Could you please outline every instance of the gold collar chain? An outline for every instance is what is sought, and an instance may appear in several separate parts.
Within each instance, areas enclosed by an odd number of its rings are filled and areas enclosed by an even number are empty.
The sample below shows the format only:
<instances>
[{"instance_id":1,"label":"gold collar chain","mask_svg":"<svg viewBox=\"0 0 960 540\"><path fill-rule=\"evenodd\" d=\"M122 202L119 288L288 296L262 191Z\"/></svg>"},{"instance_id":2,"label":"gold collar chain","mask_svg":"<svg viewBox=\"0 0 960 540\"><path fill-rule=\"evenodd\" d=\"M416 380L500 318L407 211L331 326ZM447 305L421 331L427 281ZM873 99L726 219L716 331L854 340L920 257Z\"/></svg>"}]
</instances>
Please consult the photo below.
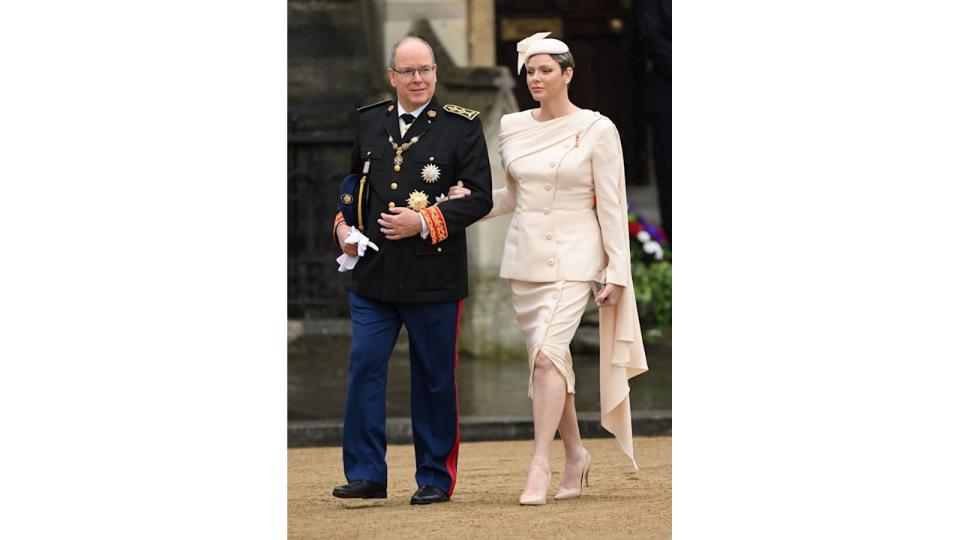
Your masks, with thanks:
<instances>
[{"instance_id":1,"label":"gold collar chain","mask_svg":"<svg viewBox=\"0 0 960 540\"><path fill-rule=\"evenodd\" d=\"M395 152L395 156L393 160L394 164L394 171L399 173L402 163L403 165L403 158L402 153L406 151L420 140L420 135L414 137L409 141L398 146L394 141L392 135L389 135L389 142Z\"/></svg>"}]
</instances>

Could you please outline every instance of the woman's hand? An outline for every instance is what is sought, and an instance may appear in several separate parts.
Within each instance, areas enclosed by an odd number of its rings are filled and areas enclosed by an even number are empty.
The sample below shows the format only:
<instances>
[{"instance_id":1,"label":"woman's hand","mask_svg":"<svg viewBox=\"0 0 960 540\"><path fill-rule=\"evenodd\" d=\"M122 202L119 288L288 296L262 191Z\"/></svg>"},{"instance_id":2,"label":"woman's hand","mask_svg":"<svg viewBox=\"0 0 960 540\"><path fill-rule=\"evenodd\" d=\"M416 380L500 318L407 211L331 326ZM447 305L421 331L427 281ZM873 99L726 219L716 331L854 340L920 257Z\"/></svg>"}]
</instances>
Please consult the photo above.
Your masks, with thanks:
<instances>
[{"instance_id":1,"label":"woman's hand","mask_svg":"<svg viewBox=\"0 0 960 540\"><path fill-rule=\"evenodd\" d=\"M456 186L451 186L448 192L448 199L455 199L465 197L471 195L471 190L470 190L464 186L462 181L458 181Z\"/></svg>"},{"instance_id":2,"label":"woman's hand","mask_svg":"<svg viewBox=\"0 0 960 540\"><path fill-rule=\"evenodd\" d=\"M615 305L617 304L621 295L625 288L623 286L608 283L603 288L595 297L595 302L598 307L605 307Z\"/></svg>"}]
</instances>

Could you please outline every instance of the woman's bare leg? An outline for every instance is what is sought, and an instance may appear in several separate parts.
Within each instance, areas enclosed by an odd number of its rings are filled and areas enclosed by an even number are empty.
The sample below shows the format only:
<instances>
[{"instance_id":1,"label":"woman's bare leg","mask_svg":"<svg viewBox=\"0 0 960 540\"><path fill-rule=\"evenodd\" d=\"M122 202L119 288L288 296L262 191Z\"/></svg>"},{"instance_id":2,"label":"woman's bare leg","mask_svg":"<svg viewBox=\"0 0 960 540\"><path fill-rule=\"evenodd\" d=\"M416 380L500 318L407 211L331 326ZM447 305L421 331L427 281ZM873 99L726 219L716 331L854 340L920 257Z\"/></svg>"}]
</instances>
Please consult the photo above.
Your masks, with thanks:
<instances>
[{"instance_id":1,"label":"woman's bare leg","mask_svg":"<svg viewBox=\"0 0 960 540\"><path fill-rule=\"evenodd\" d=\"M555 436L563 414L566 395L566 380L553 363L540 352L534 360L532 408L534 423L534 451L523 496L538 496L545 493L549 489L550 475L550 465L549 460L550 446Z\"/></svg>"},{"instance_id":2,"label":"woman's bare leg","mask_svg":"<svg viewBox=\"0 0 960 540\"><path fill-rule=\"evenodd\" d=\"M564 444L565 458L565 466L559 487L574 489L579 487L585 457L576 414L574 394L567 393L559 426L559 430Z\"/></svg>"}]
</instances>

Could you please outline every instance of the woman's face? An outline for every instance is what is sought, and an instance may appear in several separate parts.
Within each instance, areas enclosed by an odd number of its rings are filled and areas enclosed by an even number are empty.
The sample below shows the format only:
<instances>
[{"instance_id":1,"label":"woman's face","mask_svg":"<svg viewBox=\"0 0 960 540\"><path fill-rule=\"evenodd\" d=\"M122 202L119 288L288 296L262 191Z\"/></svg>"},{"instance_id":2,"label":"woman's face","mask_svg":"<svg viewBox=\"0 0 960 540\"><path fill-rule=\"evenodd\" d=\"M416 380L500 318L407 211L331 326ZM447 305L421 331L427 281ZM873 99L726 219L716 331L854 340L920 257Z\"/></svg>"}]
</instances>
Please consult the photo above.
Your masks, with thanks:
<instances>
[{"instance_id":1,"label":"woman's face","mask_svg":"<svg viewBox=\"0 0 960 540\"><path fill-rule=\"evenodd\" d=\"M538 102L548 101L560 95L565 95L567 91L566 87L572 77L573 69L568 67L565 72L561 72L560 64L548 54L538 54L526 59L526 77L527 85L533 99Z\"/></svg>"}]
</instances>

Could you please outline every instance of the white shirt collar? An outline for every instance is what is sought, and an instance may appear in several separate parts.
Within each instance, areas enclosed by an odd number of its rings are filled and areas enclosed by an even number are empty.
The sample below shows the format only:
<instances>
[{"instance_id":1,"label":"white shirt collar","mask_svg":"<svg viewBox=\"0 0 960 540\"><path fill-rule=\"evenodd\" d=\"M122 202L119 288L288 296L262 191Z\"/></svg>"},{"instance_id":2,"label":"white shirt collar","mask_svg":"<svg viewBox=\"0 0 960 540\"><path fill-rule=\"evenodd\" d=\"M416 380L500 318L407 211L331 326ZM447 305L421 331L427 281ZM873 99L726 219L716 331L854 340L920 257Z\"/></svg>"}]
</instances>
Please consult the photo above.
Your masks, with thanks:
<instances>
[{"instance_id":1,"label":"white shirt collar","mask_svg":"<svg viewBox=\"0 0 960 540\"><path fill-rule=\"evenodd\" d=\"M429 104L428 102L414 111L407 111L403 108L398 99L397 103L398 117L404 114L408 113L414 116L416 119Z\"/></svg>"}]
</instances>

